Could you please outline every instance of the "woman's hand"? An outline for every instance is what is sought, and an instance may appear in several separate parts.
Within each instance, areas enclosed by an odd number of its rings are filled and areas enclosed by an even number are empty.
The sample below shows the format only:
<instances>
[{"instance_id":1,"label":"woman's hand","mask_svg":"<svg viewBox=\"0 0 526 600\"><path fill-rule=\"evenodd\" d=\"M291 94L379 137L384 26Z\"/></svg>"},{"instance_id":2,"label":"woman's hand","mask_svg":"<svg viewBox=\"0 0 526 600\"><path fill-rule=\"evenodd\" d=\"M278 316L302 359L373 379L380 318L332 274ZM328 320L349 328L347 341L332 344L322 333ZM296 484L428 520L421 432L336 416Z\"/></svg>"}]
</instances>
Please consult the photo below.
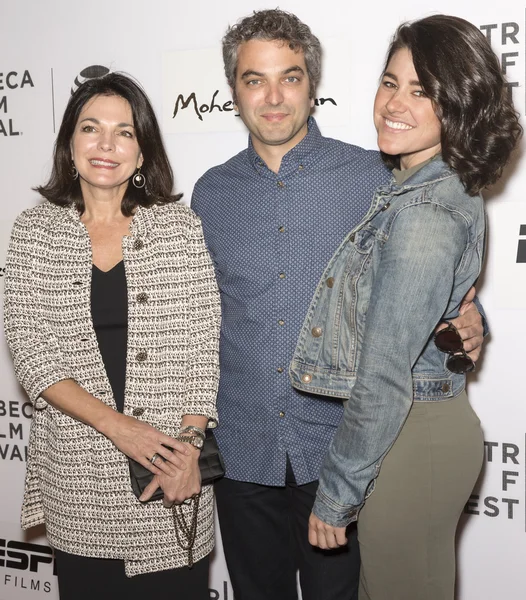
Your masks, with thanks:
<instances>
[{"instance_id":1,"label":"woman's hand","mask_svg":"<svg viewBox=\"0 0 526 600\"><path fill-rule=\"evenodd\" d=\"M188 447L190 454L184 458L187 467L183 470L177 469L172 475L160 474L155 476L152 481L145 489L139 500L144 502L150 499L150 498L160 486L164 493L163 504L168 508L174 504L180 504L186 500L198 494L201 490L201 476L198 461L200 450L188 444L184 444Z\"/></svg>"},{"instance_id":2,"label":"woman's hand","mask_svg":"<svg viewBox=\"0 0 526 600\"><path fill-rule=\"evenodd\" d=\"M346 527L334 527L323 522L312 512L309 519L309 533L308 535L310 544L323 549L334 549L347 544Z\"/></svg>"},{"instance_id":3,"label":"woman's hand","mask_svg":"<svg viewBox=\"0 0 526 600\"><path fill-rule=\"evenodd\" d=\"M178 472L186 470L191 451L190 446L164 434L147 423L120 413L114 412L113 416L101 431L105 435L112 441L119 450L145 467L156 475L174 476ZM173 448L173 452L164 446ZM165 461L158 457L163 457Z\"/></svg>"}]
</instances>

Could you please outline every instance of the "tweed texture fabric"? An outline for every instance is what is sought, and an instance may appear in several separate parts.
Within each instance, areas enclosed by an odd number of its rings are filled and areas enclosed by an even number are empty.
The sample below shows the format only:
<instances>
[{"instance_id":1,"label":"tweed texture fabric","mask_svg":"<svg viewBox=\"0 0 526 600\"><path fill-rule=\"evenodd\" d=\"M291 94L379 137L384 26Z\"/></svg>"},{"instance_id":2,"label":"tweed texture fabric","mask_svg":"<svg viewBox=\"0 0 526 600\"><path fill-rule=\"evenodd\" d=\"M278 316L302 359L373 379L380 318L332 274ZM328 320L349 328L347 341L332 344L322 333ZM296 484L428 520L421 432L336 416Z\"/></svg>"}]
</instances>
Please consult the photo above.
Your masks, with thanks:
<instances>
[{"instance_id":1,"label":"tweed texture fabric","mask_svg":"<svg viewBox=\"0 0 526 600\"><path fill-rule=\"evenodd\" d=\"M24 529L45 522L50 545L66 552L91 557L124 559L127 576L184 566L189 555L177 545L171 511L164 508L161 501L141 504L131 491L127 457L99 432L48 405L40 394L53 383L69 378L114 409L115 403L98 346L91 316L90 301L92 258L89 235L74 207L62 208L47 202L22 213L14 224L6 262L4 313L5 334L13 356L16 374L35 407L30 434L25 490L21 521ZM218 344L220 320L220 303L213 267L204 243L200 219L186 206L173 204L137 209L122 246L128 289L128 343L124 414L143 420L169 435L176 435L183 414L207 415L210 427L216 425L215 400L218 382ZM206 556L213 548L213 490L207 485L202 492L193 560ZM191 507L184 507L189 520Z\"/></svg>"}]
</instances>

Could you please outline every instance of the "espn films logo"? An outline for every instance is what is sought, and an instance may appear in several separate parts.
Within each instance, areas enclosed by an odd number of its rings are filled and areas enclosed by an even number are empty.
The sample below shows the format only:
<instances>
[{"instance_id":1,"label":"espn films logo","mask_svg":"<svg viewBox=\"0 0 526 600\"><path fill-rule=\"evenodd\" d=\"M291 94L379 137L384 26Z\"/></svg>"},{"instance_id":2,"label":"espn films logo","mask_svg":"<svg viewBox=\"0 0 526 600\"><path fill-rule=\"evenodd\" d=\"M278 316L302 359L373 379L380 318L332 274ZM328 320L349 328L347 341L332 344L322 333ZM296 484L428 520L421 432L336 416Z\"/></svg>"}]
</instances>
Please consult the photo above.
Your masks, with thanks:
<instances>
[{"instance_id":1,"label":"espn films logo","mask_svg":"<svg viewBox=\"0 0 526 600\"><path fill-rule=\"evenodd\" d=\"M52 575L56 575L56 571L52 547L42 545L13 540L0 539L0 567L13 570L16 572L3 572L1 582L5 587L9 587L34 591L41 591L47 593L51 592L52 586L50 581L40 579L38 575L41 570L42 565L53 565Z\"/></svg>"}]
</instances>

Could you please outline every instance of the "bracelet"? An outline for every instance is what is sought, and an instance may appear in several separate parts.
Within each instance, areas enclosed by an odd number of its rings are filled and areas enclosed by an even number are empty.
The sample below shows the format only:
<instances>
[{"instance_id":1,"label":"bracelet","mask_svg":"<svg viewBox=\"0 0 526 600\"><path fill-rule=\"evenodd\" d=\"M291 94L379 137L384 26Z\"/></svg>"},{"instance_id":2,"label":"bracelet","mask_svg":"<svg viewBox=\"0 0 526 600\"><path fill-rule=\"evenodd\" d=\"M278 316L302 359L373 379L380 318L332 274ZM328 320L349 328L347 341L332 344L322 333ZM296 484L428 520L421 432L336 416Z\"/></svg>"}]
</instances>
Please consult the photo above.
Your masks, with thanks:
<instances>
[{"instance_id":1,"label":"bracelet","mask_svg":"<svg viewBox=\"0 0 526 600\"><path fill-rule=\"evenodd\" d=\"M189 425L180 429L177 435L180 436L180 435L193 434L198 436L204 441L206 437L205 431L197 426Z\"/></svg>"}]
</instances>

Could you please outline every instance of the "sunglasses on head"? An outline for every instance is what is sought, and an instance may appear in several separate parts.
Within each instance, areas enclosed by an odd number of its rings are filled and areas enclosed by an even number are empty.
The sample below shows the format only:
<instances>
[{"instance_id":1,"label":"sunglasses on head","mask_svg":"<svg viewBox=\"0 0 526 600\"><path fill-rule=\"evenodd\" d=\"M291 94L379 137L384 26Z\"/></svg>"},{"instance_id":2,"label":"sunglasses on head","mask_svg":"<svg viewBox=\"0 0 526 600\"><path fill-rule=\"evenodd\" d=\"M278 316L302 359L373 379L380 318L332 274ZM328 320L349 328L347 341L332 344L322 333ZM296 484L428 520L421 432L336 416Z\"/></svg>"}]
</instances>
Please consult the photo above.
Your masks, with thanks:
<instances>
[{"instance_id":1,"label":"sunglasses on head","mask_svg":"<svg viewBox=\"0 0 526 600\"><path fill-rule=\"evenodd\" d=\"M454 325L450 322L447 327L437 332L434 337L435 344L439 350L450 355L446 362L447 368L452 372L460 374L475 370L475 364L465 351L462 338Z\"/></svg>"}]
</instances>

